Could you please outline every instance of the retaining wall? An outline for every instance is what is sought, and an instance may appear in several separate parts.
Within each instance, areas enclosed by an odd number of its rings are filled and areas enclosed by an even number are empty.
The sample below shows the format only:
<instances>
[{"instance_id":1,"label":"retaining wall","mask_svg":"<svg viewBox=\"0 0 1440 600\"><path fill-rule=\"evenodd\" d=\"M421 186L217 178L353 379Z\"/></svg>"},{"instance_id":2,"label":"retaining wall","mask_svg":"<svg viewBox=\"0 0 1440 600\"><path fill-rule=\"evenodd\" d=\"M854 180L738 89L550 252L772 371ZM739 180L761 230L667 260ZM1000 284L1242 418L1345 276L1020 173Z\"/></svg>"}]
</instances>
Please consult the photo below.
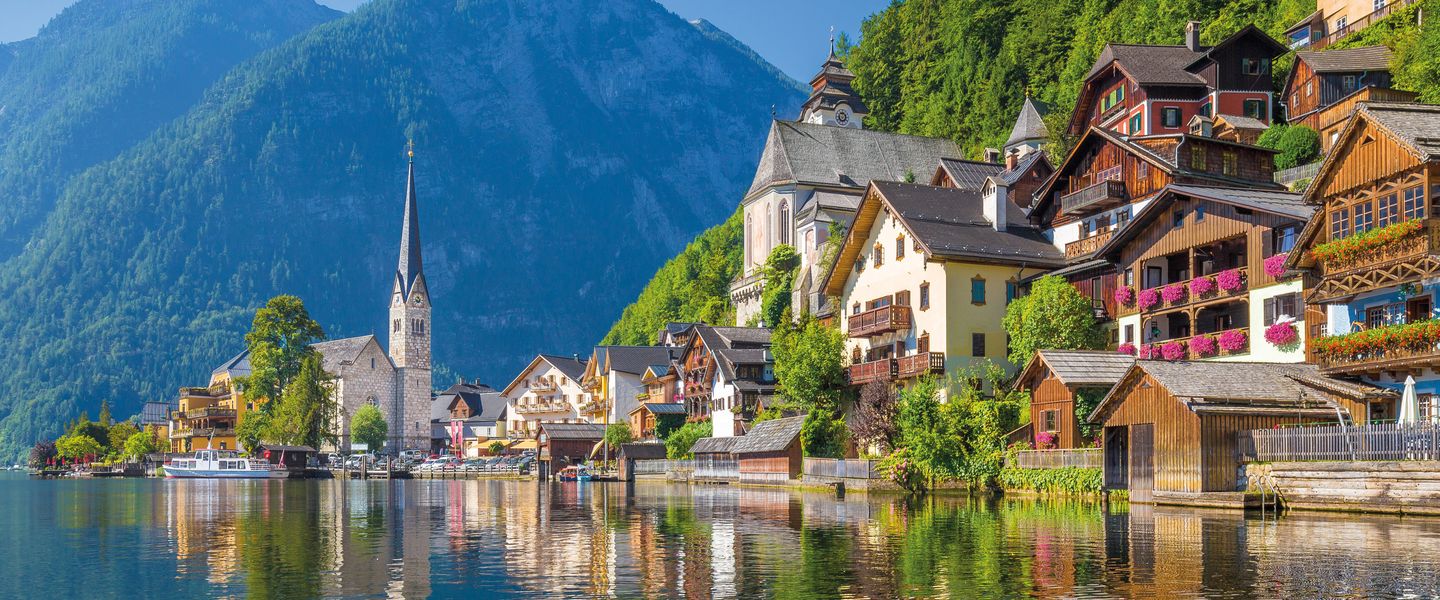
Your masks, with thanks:
<instances>
[{"instance_id":1,"label":"retaining wall","mask_svg":"<svg viewBox=\"0 0 1440 600\"><path fill-rule=\"evenodd\" d=\"M1296 509L1440 515L1440 461L1373 461L1361 462L1327 461L1323 462L1290 462L1254 463L1247 465L1245 476L1249 491L1260 491L1262 484L1279 491L1285 506Z\"/></svg>"}]
</instances>

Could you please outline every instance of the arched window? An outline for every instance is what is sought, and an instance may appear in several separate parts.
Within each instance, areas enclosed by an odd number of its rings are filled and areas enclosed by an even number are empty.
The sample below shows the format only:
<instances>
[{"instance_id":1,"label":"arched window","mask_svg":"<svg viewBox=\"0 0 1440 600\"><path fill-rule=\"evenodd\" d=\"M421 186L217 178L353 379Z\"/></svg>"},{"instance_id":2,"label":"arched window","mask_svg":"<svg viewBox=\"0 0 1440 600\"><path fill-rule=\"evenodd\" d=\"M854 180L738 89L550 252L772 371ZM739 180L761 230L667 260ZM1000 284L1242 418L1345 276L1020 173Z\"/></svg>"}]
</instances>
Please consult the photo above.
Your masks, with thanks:
<instances>
[{"instance_id":1,"label":"arched window","mask_svg":"<svg viewBox=\"0 0 1440 600\"><path fill-rule=\"evenodd\" d=\"M747 215L745 227L744 261L747 266L753 263L752 257L755 249L755 244L759 242L755 237L755 232L752 215Z\"/></svg>"},{"instance_id":2,"label":"arched window","mask_svg":"<svg viewBox=\"0 0 1440 600\"><path fill-rule=\"evenodd\" d=\"M792 228L790 222L790 213L788 200L782 200L780 204L778 221L777 225L779 228L779 239L781 244L791 244L791 236Z\"/></svg>"}]
</instances>

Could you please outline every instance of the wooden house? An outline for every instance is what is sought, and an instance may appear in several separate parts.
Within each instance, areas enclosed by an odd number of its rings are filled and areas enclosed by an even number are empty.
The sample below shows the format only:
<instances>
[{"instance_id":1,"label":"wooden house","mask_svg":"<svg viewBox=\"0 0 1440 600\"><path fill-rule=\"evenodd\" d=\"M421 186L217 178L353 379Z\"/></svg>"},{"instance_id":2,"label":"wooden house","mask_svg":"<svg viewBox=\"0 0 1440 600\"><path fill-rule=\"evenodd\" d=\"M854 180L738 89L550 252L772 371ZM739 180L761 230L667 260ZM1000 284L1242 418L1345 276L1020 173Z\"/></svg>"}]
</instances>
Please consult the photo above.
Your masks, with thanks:
<instances>
[{"instance_id":1,"label":"wooden house","mask_svg":"<svg viewBox=\"0 0 1440 600\"><path fill-rule=\"evenodd\" d=\"M685 405L678 403L644 402L633 409L629 416L629 424L636 439L648 439L657 437L657 429L663 423L667 431L683 425L687 417Z\"/></svg>"},{"instance_id":2,"label":"wooden house","mask_svg":"<svg viewBox=\"0 0 1440 600\"><path fill-rule=\"evenodd\" d=\"M588 460L595 447L604 437L605 426L600 424L586 423L565 423L541 422L537 439L540 459L551 461L552 473L557 472L567 464L581 464Z\"/></svg>"},{"instance_id":3,"label":"wooden house","mask_svg":"<svg viewBox=\"0 0 1440 600\"><path fill-rule=\"evenodd\" d=\"M1117 286L1128 301L1117 305L1120 344L1144 358L1234 359L1297 362L1304 360L1302 281L1266 269L1266 261L1283 261L1314 209L1302 202L1301 194L1262 189L1173 184L1168 186L1096 254L1119 268ZM1277 345L1264 340L1266 328L1276 325L1292 328L1294 342Z\"/></svg>"},{"instance_id":4,"label":"wooden house","mask_svg":"<svg viewBox=\"0 0 1440 600\"><path fill-rule=\"evenodd\" d=\"M1428 338L1422 343L1406 343L1397 337L1405 328L1435 320L1440 269L1440 169L1440 106L1409 104L1368 103L1356 111L1308 188L1304 200L1316 208L1286 265L1304 271L1314 284L1307 286L1309 333L1314 336L1312 358L1325 374L1363 377L1369 382L1398 389L1407 376L1416 377L1422 416L1440 412L1440 351ZM1346 241L1363 232L1370 241L1351 248ZM1378 340L1359 347L1351 341ZM1398 334L1388 337L1376 331Z\"/></svg>"},{"instance_id":5,"label":"wooden house","mask_svg":"<svg viewBox=\"0 0 1440 600\"><path fill-rule=\"evenodd\" d=\"M751 431L734 442L732 450L738 461L741 482L785 482L799 476L803 466L803 457L800 439L800 432L805 416L797 416L770 420L755 425Z\"/></svg>"},{"instance_id":6,"label":"wooden house","mask_svg":"<svg viewBox=\"0 0 1440 600\"><path fill-rule=\"evenodd\" d=\"M1040 434L1049 434L1054 440L1050 448L1068 449L1091 445L1081 438L1081 418L1076 415L1076 393L1095 394L1097 399L1109 391L1121 378L1134 362L1134 357L1112 351L1062 350L1038 350L1018 378L1015 387L1031 394L1031 433L1028 442L1041 449Z\"/></svg>"},{"instance_id":7,"label":"wooden house","mask_svg":"<svg viewBox=\"0 0 1440 600\"><path fill-rule=\"evenodd\" d=\"M769 353L771 329L755 327L723 327L696 325L688 339L687 345L680 349L675 362L680 370L683 384L680 391L687 413L691 419L711 418L717 438L742 434L747 424L774 396L776 382L773 371L773 356Z\"/></svg>"},{"instance_id":8,"label":"wooden house","mask_svg":"<svg viewBox=\"0 0 1440 600\"><path fill-rule=\"evenodd\" d=\"M1239 463L1238 432L1292 424L1347 420L1362 422L1372 402L1394 403L1394 394L1381 389L1324 377L1313 364L1182 362L1137 360L1088 418L1091 423L1103 426L1104 484L1107 489L1128 489L1131 502L1153 502L1168 494L1233 491L1241 484L1237 475Z\"/></svg>"},{"instance_id":9,"label":"wooden house","mask_svg":"<svg viewBox=\"0 0 1440 600\"><path fill-rule=\"evenodd\" d=\"M1281 97L1290 125L1304 125L1320 132L1323 148L1327 151L1359 102L1411 102L1417 97L1415 93L1392 89L1393 79L1389 70L1394 53L1385 45L1322 51L1297 51L1295 64L1286 81Z\"/></svg>"},{"instance_id":10,"label":"wooden house","mask_svg":"<svg viewBox=\"0 0 1440 600\"><path fill-rule=\"evenodd\" d=\"M691 447L691 453L696 460L729 460L734 458L733 450L736 442L740 441L741 437L707 437L698 439Z\"/></svg>"}]
</instances>

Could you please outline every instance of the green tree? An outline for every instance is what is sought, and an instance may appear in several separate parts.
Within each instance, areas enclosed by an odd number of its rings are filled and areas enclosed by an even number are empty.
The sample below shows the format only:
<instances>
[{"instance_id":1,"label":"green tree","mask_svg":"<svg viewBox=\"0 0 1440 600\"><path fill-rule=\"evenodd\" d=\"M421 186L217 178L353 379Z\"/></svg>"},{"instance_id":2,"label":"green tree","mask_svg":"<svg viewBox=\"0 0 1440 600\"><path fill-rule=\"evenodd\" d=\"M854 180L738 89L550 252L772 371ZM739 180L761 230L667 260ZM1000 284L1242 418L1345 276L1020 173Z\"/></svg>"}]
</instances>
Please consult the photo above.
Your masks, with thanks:
<instances>
[{"instance_id":1,"label":"green tree","mask_svg":"<svg viewBox=\"0 0 1440 600\"><path fill-rule=\"evenodd\" d=\"M799 256L794 247L787 244L779 244L772 250L763 267L764 284L761 296L761 317L765 326L776 327L785 319L790 319L793 285L799 263Z\"/></svg>"},{"instance_id":2,"label":"green tree","mask_svg":"<svg viewBox=\"0 0 1440 600\"><path fill-rule=\"evenodd\" d=\"M267 440L271 426L272 417L269 413L262 411L248 411L241 419L236 429L237 443L248 452L253 452L259 445Z\"/></svg>"},{"instance_id":3,"label":"green tree","mask_svg":"<svg viewBox=\"0 0 1440 600\"><path fill-rule=\"evenodd\" d=\"M289 445L303 445L318 449L326 442L334 442L334 424L332 420L337 408L329 382L331 378L323 369L321 356L315 351L302 356L300 369L285 388L280 398L279 406L273 410L269 425L263 434L267 439Z\"/></svg>"},{"instance_id":4,"label":"green tree","mask_svg":"<svg viewBox=\"0 0 1440 600\"><path fill-rule=\"evenodd\" d=\"M846 455L848 431L844 417L833 410L822 408L818 408L806 414L800 433L802 448L805 456L828 458L842 458Z\"/></svg>"},{"instance_id":5,"label":"green tree","mask_svg":"<svg viewBox=\"0 0 1440 600\"><path fill-rule=\"evenodd\" d=\"M690 450L696 441L713 435L713 426L710 420L688 423L671 433L665 440L667 451L667 457L671 459L688 459L692 457Z\"/></svg>"},{"instance_id":6,"label":"green tree","mask_svg":"<svg viewBox=\"0 0 1440 600\"><path fill-rule=\"evenodd\" d=\"M662 414L655 416L655 430L654 435L657 439L664 440L674 431L685 425L686 415L682 414Z\"/></svg>"},{"instance_id":7,"label":"green tree","mask_svg":"<svg viewBox=\"0 0 1440 600\"><path fill-rule=\"evenodd\" d=\"M703 232L685 247L683 251L660 268L646 285L634 302L625 308L620 317L602 340L602 344L654 344L657 332L668 322L730 323L734 321L734 309L730 302L729 286L741 274L743 246L743 212L738 210L725 221Z\"/></svg>"},{"instance_id":8,"label":"green tree","mask_svg":"<svg viewBox=\"0 0 1440 600\"><path fill-rule=\"evenodd\" d=\"M108 427L112 426L112 419L110 407L108 400L103 400L102 400L97 421L101 426Z\"/></svg>"},{"instance_id":9,"label":"green tree","mask_svg":"<svg viewBox=\"0 0 1440 600\"><path fill-rule=\"evenodd\" d=\"M940 382L928 376L899 394L897 450L912 461L928 481L963 480L975 488L992 486L999 474L1005 448L1006 434L1018 426L1021 410L1028 404L1026 394L1012 391L1006 384L1006 372L994 363L970 367L953 379L956 383L943 402ZM986 394L986 386L994 393Z\"/></svg>"},{"instance_id":10,"label":"green tree","mask_svg":"<svg viewBox=\"0 0 1440 600\"><path fill-rule=\"evenodd\" d=\"M306 357L316 352L311 345L325 337L323 330L309 315L302 301L297 296L279 295L270 299L265 306L257 310L253 319L251 331L244 336L250 354L251 374L240 381L250 399L256 400L280 398L288 383L297 376ZM267 402L260 405L267 412L274 410L275 403Z\"/></svg>"},{"instance_id":11,"label":"green tree","mask_svg":"<svg viewBox=\"0 0 1440 600\"><path fill-rule=\"evenodd\" d=\"M506 443L497 440L490 443L488 447L490 454L498 456L504 452L506 448Z\"/></svg>"},{"instance_id":12,"label":"green tree","mask_svg":"<svg viewBox=\"0 0 1440 600\"><path fill-rule=\"evenodd\" d=\"M129 421L124 421L115 424L108 430L108 449L113 453L120 453L125 447L125 445L129 438L139 433L139 428Z\"/></svg>"},{"instance_id":13,"label":"green tree","mask_svg":"<svg viewBox=\"0 0 1440 600\"><path fill-rule=\"evenodd\" d=\"M783 321L772 336L772 349L775 359L774 367L778 391L783 398L800 406L807 411L825 410L832 413L840 409L848 393L848 386L845 380L844 335L836 328L827 326L814 319L805 318L793 326Z\"/></svg>"},{"instance_id":14,"label":"green tree","mask_svg":"<svg viewBox=\"0 0 1440 600\"><path fill-rule=\"evenodd\" d=\"M1279 151L1275 158L1275 169L1287 169L1308 164L1320 158L1321 145L1319 135L1315 130L1303 125L1273 125L1264 132L1256 142L1256 145Z\"/></svg>"},{"instance_id":15,"label":"green tree","mask_svg":"<svg viewBox=\"0 0 1440 600\"><path fill-rule=\"evenodd\" d=\"M378 408L372 405L366 404L357 410L351 421L351 437L354 442L366 445L371 452L379 451L385 444L388 434L388 425Z\"/></svg>"},{"instance_id":16,"label":"green tree","mask_svg":"<svg viewBox=\"0 0 1440 600\"><path fill-rule=\"evenodd\" d=\"M605 431L603 437L605 444L611 448L612 457L618 447L624 444L631 443L634 439L633 433L628 423L613 423L608 426Z\"/></svg>"},{"instance_id":17,"label":"green tree","mask_svg":"<svg viewBox=\"0 0 1440 600\"><path fill-rule=\"evenodd\" d=\"M162 451L161 440L152 432L141 432L134 435L130 436L123 445L123 455L128 459L137 460L149 454Z\"/></svg>"},{"instance_id":18,"label":"green tree","mask_svg":"<svg viewBox=\"0 0 1440 600\"><path fill-rule=\"evenodd\" d=\"M1056 276L1044 276L1032 284L1030 293L1011 302L1002 321L1010 341L1009 359L1012 364L1023 367L1038 349L1095 349L1103 346L1103 337L1095 322L1092 303L1064 279Z\"/></svg>"},{"instance_id":19,"label":"green tree","mask_svg":"<svg viewBox=\"0 0 1440 600\"><path fill-rule=\"evenodd\" d=\"M59 456L73 460L79 460L89 456L98 456L104 451L100 443L90 436L82 434L68 434L56 440L56 449Z\"/></svg>"},{"instance_id":20,"label":"green tree","mask_svg":"<svg viewBox=\"0 0 1440 600\"><path fill-rule=\"evenodd\" d=\"M69 428L66 435L73 436L84 436L96 441L102 440L108 444L109 438L109 428L94 421L90 421L86 415L82 413L80 419Z\"/></svg>"}]
</instances>

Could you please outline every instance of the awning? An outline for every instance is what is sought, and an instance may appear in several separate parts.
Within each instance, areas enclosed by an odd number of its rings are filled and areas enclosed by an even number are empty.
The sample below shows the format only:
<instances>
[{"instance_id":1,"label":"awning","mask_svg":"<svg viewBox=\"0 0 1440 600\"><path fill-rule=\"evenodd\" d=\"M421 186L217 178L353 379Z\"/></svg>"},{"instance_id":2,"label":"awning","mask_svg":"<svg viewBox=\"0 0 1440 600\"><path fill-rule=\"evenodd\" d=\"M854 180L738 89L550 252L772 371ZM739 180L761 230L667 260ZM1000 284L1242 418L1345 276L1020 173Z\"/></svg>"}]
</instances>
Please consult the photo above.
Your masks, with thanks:
<instances>
[{"instance_id":1,"label":"awning","mask_svg":"<svg viewBox=\"0 0 1440 600\"><path fill-rule=\"evenodd\" d=\"M533 450L538 449L538 444L536 440L532 439L526 439L512 445L509 448L519 450Z\"/></svg>"}]
</instances>

